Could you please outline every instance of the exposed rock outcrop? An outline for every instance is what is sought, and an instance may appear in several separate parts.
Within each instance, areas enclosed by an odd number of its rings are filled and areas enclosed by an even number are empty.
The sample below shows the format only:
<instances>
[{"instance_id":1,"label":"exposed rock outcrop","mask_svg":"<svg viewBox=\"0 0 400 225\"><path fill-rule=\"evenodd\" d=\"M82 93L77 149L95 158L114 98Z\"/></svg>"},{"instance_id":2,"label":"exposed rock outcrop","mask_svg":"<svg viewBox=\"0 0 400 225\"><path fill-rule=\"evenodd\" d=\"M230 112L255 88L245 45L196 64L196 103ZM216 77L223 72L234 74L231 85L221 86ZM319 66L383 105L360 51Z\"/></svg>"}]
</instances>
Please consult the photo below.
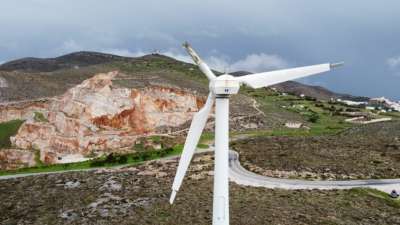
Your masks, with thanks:
<instances>
[{"instance_id":1,"label":"exposed rock outcrop","mask_svg":"<svg viewBox=\"0 0 400 225\"><path fill-rule=\"evenodd\" d=\"M16 136L11 138L12 144L16 147L24 149L39 149L41 153L41 160L47 163L57 163L64 155L73 154L81 154L86 155L96 151L104 152L113 149L130 148L138 137L156 133L158 128L173 127L177 128L188 122L197 111L203 106L205 99L194 95L193 93L173 88L154 86L141 89L133 89L117 87L113 85L112 81L119 72L111 72L104 74L99 74L68 90L64 95L54 98L39 106L33 106L17 112L10 110L2 110L1 120L10 118L9 114L18 115L26 120L19 130ZM43 118L39 119L32 115L36 111L40 112Z\"/></svg>"},{"instance_id":2,"label":"exposed rock outcrop","mask_svg":"<svg viewBox=\"0 0 400 225\"><path fill-rule=\"evenodd\" d=\"M3 170L17 169L17 168L34 166L36 164L35 160L35 156L33 151L22 150L14 149L2 149L0 152L0 169Z\"/></svg>"},{"instance_id":3,"label":"exposed rock outcrop","mask_svg":"<svg viewBox=\"0 0 400 225\"><path fill-rule=\"evenodd\" d=\"M34 112L40 112L42 113L48 111L48 105L49 99L37 99L39 100L29 101L10 102L4 103L0 103L1 110L0 111L0 122L6 122L8 121L17 119L24 120L32 119L34 116Z\"/></svg>"}]
</instances>

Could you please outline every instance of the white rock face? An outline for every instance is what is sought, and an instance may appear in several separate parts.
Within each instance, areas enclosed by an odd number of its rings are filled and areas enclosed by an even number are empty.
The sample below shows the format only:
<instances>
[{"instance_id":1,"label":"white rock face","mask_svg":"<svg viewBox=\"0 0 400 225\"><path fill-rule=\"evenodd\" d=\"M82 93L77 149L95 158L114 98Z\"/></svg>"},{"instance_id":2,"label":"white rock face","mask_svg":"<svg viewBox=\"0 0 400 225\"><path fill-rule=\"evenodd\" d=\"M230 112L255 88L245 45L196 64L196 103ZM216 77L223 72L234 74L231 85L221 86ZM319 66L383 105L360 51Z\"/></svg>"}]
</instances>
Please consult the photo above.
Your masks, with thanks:
<instances>
[{"instance_id":1,"label":"white rock face","mask_svg":"<svg viewBox=\"0 0 400 225\"><path fill-rule=\"evenodd\" d=\"M35 118L26 116L27 120L21 127L16 136L11 138L12 144L18 148L27 149L39 149L41 153L41 159L48 163L57 163L57 158L72 154L88 155L93 151L108 151L113 149L128 148L132 146L137 138L156 132L157 128L166 127L179 127L191 119L194 113L202 107L205 99L197 97L191 93L177 89L155 86L142 89L119 88L112 85L112 80L119 72L111 72L104 74L99 74L70 89L63 95L49 101L44 108L40 108L45 120L39 121Z\"/></svg>"}]
</instances>

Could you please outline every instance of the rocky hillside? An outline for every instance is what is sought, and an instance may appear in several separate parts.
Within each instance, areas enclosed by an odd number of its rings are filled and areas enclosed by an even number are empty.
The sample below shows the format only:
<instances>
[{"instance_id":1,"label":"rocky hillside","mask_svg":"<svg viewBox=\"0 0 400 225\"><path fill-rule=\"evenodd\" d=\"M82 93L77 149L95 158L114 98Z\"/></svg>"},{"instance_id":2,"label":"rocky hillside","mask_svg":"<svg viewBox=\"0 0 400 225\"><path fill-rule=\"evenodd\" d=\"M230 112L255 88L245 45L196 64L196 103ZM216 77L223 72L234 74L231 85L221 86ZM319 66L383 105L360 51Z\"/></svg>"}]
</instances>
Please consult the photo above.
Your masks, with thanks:
<instances>
[{"instance_id":1,"label":"rocky hillside","mask_svg":"<svg viewBox=\"0 0 400 225\"><path fill-rule=\"evenodd\" d=\"M94 53L84 53L82 67L73 66L49 72L49 67L33 67L42 71L38 72L28 68L12 67L13 71L0 71L0 77L4 83L0 90L0 122L19 120L25 121L15 135L11 137L11 149L0 151L0 168L14 168L33 164L34 153L39 151L40 161L47 163L56 163L63 162L72 156L78 160L89 155L92 156L108 152L132 151L132 147L138 138L154 135L184 135L193 115L203 104L208 91L206 79L195 66L177 61L171 58L159 55L150 55L138 58L126 58ZM260 113L254 107L254 100L246 95L238 95L233 97L231 108L232 116L231 127L236 130L257 128L263 125ZM55 68L60 68L66 65L74 65L75 61L81 60L79 52L51 60ZM212 129L213 120L211 116L209 128ZM108 58L109 62L104 63L100 60ZM39 61L46 62L50 59L43 59Z\"/></svg>"},{"instance_id":2,"label":"rocky hillside","mask_svg":"<svg viewBox=\"0 0 400 225\"><path fill-rule=\"evenodd\" d=\"M79 52L50 59L39 59L27 58L6 63L0 66L0 122L19 120L25 121L11 140L11 149L2 152L1 161L4 169L10 165L32 165L33 152L40 152L40 159L47 163L65 162L65 157L72 154L79 158L98 153L130 150L138 137L160 134L170 135L177 131L184 131L178 134L183 136L193 115L201 107L208 92L208 83L205 77L196 66L161 55L154 54L136 58L123 57L93 52ZM287 121L296 121L307 123L301 115L295 112L290 112L280 105L272 106L263 98L257 98L257 93L252 94L244 89L240 94L231 97L231 128L235 131L282 128ZM285 92L301 93L324 99L339 95L322 88L307 86L292 81L281 85ZM211 116L208 128L212 129L213 121ZM249 74L246 72L239 72L235 75Z\"/></svg>"},{"instance_id":3,"label":"rocky hillside","mask_svg":"<svg viewBox=\"0 0 400 225\"><path fill-rule=\"evenodd\" d=\"M213 175L212 170L212 155L195 156L184 183L172 207L168 202L172 183L177 164L177 159L152 162L143 165L118 169L83 172L74 172L26 177L0 181L0 224L86 224L103 224L178 225L189 224L198 225L211 224ZM302 224L336 224L391 225L400 223L400 205L398 201L389 199L380 192L368 189L336 190L294 190L270 189L240 186L234 183L230 183L230 220L232 225L243 225L280 224L285 225Z\"/></svg>"},{"instance_id":4,"label":"rocky hillside","mask_svg":"<svg viewBox=\"0 0 400 225\"><path fill-rule=\"evenodd\" d=\"M205 99L201 96L196 96L191 93L177 89L153 86L142 89L119 88L112 85L112 79L117 76L118 72L111 72L106 74L99 74L70 89L62 96L49 99L47 104L42 108L36 108L25 118L26 122L22 125L17 134L11 140L13 146L22 149L39 149L42 162L55 163L65 155L74 154L88 155L96 151L104 152L113 149L131 148L137 138L144 135L153 134L164 128L171 129L164 132L169 133L183 125L203 106Z\"/></svg>"},{"instance_id":5,"label":"rocky hillside","mask_svg":"<svg viewBox=\"0 0 400 225\"><path fill-rule=\"evenodd\" d=\"M177 78L189 70L190 65L182 63L171 58L159 55L152 55L136 58L129 58L99 53L79 52L51 59L34 59L30 58L13 61L0 66L0 102L19 101L41 98L51 97L63 94L69 89L98 73L104 73L117 70L123 74L123 82L119 82L128 87L143 87L155 83L195 89L203 89L201 84L197 82L187 82L183 79L180 83L176 82ZM200 73L196 70L191 73L195 74L201 79Z\"/></svg>"}]
</instances>

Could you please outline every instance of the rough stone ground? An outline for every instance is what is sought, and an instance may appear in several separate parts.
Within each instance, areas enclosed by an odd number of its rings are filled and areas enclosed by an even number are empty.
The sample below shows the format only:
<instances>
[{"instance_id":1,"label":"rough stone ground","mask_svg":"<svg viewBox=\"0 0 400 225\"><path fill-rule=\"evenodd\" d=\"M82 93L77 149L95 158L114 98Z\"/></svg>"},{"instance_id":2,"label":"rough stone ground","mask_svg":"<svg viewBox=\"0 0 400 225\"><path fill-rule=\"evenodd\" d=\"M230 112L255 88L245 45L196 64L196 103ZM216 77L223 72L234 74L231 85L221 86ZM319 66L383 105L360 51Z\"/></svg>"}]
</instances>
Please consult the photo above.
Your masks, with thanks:
<instances>
[{"instance_id":1,"label":"rough stone ground","mask_svg":"<svg viewBox=\"0 0 400 225\"><path fill-rule=\"evenodd\" d=\"M0 224L146 224L152 225L157 224L211 224L212 186L212 156L207 154L195 158L188 175L173 207L168 204L171 182L175 173L177 163L175 159L164 162L154 162L135 167L131 167L117 170L102 170L94 172L78 172L30 177L0 181ZM231 224L261 225L266 224L400 224L400 206L399 202L387 199L370 190L312 191L299 191L273 190L261 188L244 187L231 183L230 193L231 197Z\"/></svg>"},{"instance_id":2,"label":"rough stone ground","mask_svg":"<svg viewBox=\"0 0 400 225\"><path fill-rule=\"evenodd\" d=\"M389 178L400 178L400 122L392 122L356 127L336 136L306 137L262 137L249 139L236 142L231 146L240 153L240 160L245 168L257 173L269 176L287 178L299 178L315 180L360 179Z\"/></svg>"}]
</instances>

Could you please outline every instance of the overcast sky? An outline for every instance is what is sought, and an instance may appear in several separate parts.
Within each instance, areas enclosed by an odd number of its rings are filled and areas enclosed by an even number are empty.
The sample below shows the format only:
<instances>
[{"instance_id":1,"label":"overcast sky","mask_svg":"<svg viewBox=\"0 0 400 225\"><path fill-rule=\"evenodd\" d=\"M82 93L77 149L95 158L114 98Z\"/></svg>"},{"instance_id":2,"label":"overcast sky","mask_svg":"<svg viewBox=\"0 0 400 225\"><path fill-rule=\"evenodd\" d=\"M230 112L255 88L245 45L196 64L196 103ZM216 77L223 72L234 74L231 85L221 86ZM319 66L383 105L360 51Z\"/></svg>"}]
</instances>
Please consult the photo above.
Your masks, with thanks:
<instances>
[{"instance_id":1,"label":"overcast sky","mask_svg":"<svg viewBox=\"0 0 400 225\"><path fill-rule=\"evenodd\" d=\"M0 62L28 56L41 57L52 57L79 50L93 50L131 56L141 55L157 50L182 60L188 60L180 44L186 40L192 43L204 59L216 69L228 71L245 70L253 72L328 62L345 61L346 66L334 72L314 77L303 81L310 84L321 85L338 92L369 96L386 96L400 101L400 0L373 1L359 0L338 0L332 1L310 0L275 0L251 1L193 0L145 1L123 0L104 1L96 0L0 0L0 13Z\"/></svg>"}]
</instances>

